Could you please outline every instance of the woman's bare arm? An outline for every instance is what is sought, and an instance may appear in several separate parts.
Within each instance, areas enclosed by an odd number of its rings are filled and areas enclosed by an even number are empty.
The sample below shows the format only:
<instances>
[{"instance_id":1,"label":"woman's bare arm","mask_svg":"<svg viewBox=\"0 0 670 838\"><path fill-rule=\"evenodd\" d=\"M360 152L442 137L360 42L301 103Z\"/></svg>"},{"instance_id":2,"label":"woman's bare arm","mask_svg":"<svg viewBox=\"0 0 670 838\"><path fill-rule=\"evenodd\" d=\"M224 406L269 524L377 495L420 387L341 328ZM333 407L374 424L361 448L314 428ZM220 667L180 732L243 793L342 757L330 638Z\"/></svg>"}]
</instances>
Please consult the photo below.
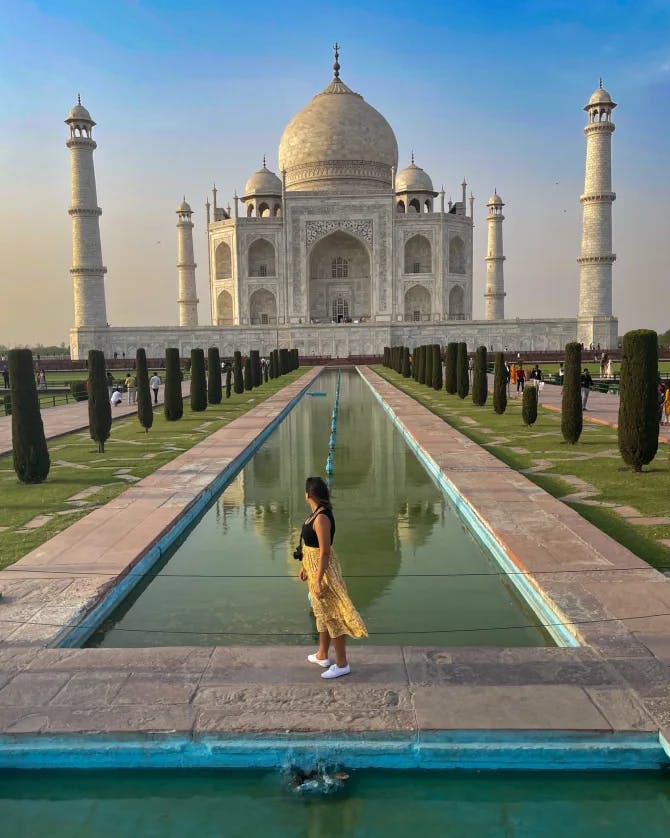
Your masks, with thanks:
<instances>
[{"instance_id":1,"label":"woman's bare arm","mask_svg":"<svg viewBox=\"0 0 670 838\"><path fill-rule=\"evenodd\" d=\"M331 530L330 520L326 515L321 513L317 517L313 523L313 527L318 539L320 552L319 557L319 565L317 577L317 583L320 588L323 576L328 569L330 554Z\"/></svg>"}]
</instances>

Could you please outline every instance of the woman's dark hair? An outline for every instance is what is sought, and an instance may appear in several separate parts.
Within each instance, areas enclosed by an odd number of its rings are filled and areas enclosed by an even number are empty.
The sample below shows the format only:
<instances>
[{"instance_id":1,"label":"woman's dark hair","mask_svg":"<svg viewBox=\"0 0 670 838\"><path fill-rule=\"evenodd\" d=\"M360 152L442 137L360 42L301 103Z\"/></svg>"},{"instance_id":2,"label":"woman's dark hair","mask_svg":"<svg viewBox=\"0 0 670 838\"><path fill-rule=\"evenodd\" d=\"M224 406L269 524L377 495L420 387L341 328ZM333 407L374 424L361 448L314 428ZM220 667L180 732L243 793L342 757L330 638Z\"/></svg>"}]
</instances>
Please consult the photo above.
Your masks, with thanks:
<instances>
[{"instance_id":1,"label":"woman's dark hair","mask_svg":"<svg viewBox=\"0 0 670 838\"><path fill-rule=\"evenodd\" d=\"M319 504L331 508L331 503L329 490L324 480L320 477L309 477L306 479L305 490L306 494L312 499Z\"/></svg>"}]
</instances>

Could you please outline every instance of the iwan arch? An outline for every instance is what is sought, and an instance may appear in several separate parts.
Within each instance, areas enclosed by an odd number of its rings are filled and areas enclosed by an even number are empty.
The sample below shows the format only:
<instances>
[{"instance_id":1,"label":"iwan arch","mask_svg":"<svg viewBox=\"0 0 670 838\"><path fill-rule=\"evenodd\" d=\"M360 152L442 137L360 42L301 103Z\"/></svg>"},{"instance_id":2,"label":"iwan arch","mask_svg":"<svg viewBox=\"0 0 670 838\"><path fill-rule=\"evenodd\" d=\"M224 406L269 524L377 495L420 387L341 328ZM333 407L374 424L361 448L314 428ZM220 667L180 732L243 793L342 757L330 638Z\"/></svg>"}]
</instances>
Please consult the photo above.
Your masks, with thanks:
<instances>
[{"instance_id":1,"label":"iwan arch","mask_svg":"<svg viewBox=\"0 0 670 838\"><path fill-rule=\"evenodd\" d=\"M303 356L379 355L384 345L466 340L471 347L481 344L497 349L558 349L575 338L607 348L617 344L617 322L611 311L611 216L610 147L613 101L600 87L588 103L586 187L582 200L585 215L578 318L504 319L502 200L496 193L488 201L486 320L473 321L473 196L468 200L464 181L459 201L445 203L445 191L435 192L430 176L413 161L399 171L397 141L387 120L341 80L337 51L332 82L289 122L280 140L278 157L280 178L264 164L246 182L244 193L225 208L217 205L217 189L206 205L211 325L198 326L191 208L184 200L178 208L178 327L110 327L106 325L104 282L92 156L91 115L79 103L70 113L73 189L75 325L71 332L72 357L81 357L92 347L127 355L142 345L152 357L162 356L166 346L178 346L184 354L194 347L218 346L223 353L295 345Z\"/></svg>"}]
</instances>

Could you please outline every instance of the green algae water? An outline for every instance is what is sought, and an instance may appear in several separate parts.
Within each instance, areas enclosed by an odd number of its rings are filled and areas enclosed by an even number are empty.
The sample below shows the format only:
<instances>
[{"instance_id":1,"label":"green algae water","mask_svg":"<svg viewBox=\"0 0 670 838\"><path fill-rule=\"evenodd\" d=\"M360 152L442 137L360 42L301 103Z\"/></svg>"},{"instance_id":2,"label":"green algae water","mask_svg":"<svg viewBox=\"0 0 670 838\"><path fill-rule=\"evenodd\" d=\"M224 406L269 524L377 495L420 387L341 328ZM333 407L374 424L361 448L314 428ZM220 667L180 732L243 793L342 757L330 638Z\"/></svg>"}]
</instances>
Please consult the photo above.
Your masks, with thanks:
<instances>
[{"instance_id":1,"label":"green algae water","mask_svg":"<svg viewBox=\"0 0 670 838\"><path fill-rule=\"evenodd\" d=\"M480 545L404 440L358 373L342 372L331 490L337 525L335 544L349 591L371 634L365 643L399 645L541 646L554 644L492 556ZM305 644L317 636L305 585L298 580L300 564L292 558L308 508L303 497L306 476L325 474L337 372L325 372L309 388L326 396L304 397L215 502L154 571L126 599L87 644L97 646Z\"/></svg>"},{"instance_id":2,"label":"green algae water","mask_svg":"<svg viewBox=\"0 0 670 838\"><path fill-rule=\"evenodd\" d=\"M107 772L0 772L0 817L3 838L46 836L50 838L134 838L233 837L322 838L402 838L414 834L470 838L484 836L512 838L590 838L627 838L638 833L646 838L666 838L670 830L670 781L666 775L640 773L630 774L499 773L483 774L427 772L353 772L342 793L327 797L296 796L277 772L219 772L111 771Z\"/></svg>"}]
</instances>

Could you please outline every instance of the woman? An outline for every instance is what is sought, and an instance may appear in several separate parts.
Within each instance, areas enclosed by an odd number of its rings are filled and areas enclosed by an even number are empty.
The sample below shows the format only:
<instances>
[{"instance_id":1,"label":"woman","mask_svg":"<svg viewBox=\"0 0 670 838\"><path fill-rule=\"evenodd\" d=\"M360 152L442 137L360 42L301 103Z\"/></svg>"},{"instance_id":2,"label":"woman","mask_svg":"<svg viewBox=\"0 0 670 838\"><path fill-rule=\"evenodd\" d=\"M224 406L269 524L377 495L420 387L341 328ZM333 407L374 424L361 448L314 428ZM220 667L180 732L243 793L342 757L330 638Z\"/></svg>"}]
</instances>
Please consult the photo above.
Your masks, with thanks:
<instances>
[{"instance_id":1,"label":"woman","mask_svg":"<svg viewBox=\"0 0 670 838\"><path fill-rule=\"evenodd\" d=\"M663 423L663 418L666 425L670 425L670 386L666 385L664 395L663 408L662 425Z\"/></svg>"},{"instance_id":2,"label":"woman","mask_svg":"<svg viewBox=\"0 0 670 838\"><path fill-rule=\"evenodd\" d=\"M319 635L319 647L317 652L308 656L309 661L327 669L321 676L327 680L351 673L346 654L346 636L367 637L366 627L350 599L342 576L338 559L332 547L335 533L335 524L328 488L321 477L311 477L306 480L305 494L311 511L302 528L302 538L303 542L301 580L308 582L311 602ZM335 648L336 662L331 665L329 651L331 639Z\"/></svg>"}]
</instances>

